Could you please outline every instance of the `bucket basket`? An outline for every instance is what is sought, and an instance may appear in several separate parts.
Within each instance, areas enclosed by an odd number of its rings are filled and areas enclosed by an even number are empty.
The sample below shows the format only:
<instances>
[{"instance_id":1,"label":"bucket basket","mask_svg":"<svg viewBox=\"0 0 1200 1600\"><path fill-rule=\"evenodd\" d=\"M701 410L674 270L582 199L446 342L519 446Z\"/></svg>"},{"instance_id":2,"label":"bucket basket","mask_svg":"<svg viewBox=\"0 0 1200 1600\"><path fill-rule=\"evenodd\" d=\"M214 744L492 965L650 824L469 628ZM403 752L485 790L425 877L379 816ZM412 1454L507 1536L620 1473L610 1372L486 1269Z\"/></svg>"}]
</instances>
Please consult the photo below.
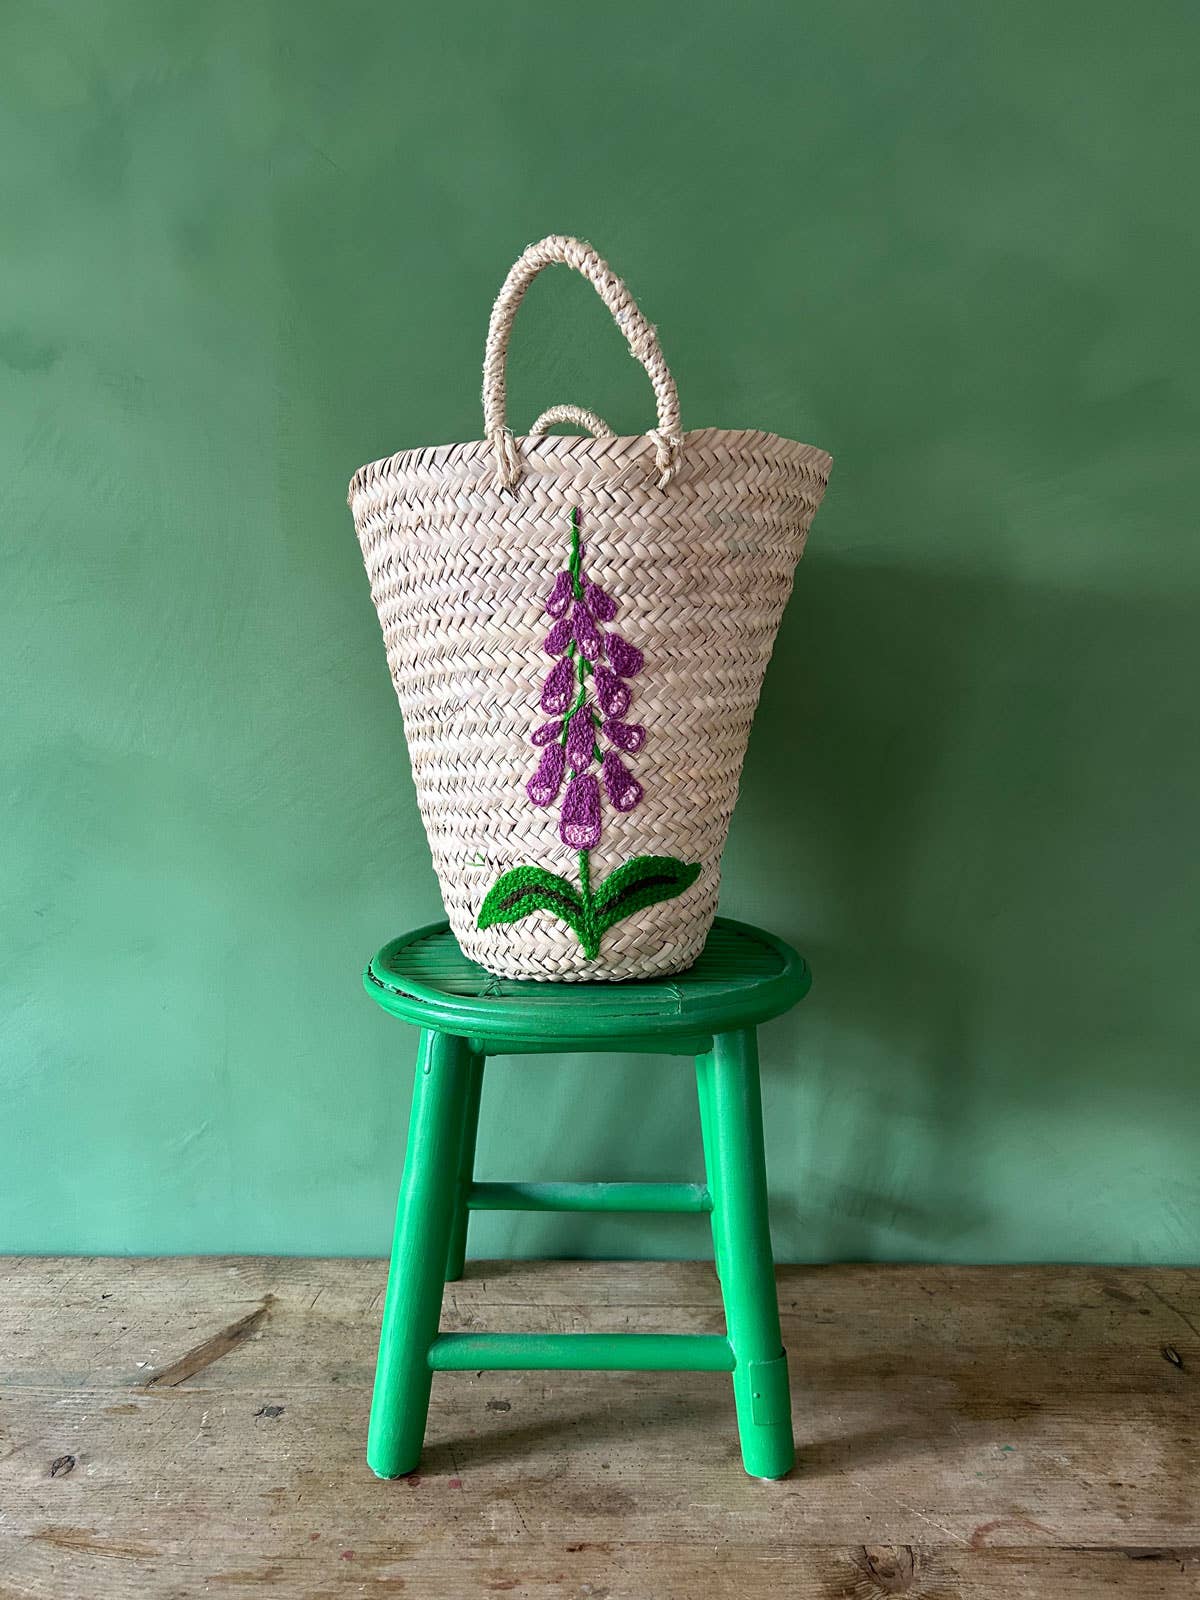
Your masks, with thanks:
<instances>
[{"instance_id":1,"label":"bucket basket","mask_svg":"<svg viewBox=\"0 0 1200 1600\"><path fill-rule=\"evenodd\" d=\"M491 313L483 372L484 441L406 450L358 470L349 499L403 717L416 791L450 925L464 954L501 976L560 981L619 980L669 974L691 966L704 944L717 908L720 862L763 677L809 528L826 486L832 459L822 450L759 431L703 429L682 433L676 388L656 336L621 281L587 243L553 235L528 248L509 272ZM591 281L652 381L658 425L643 436L616 436L600 418L575 406L554 406L520 438L506 424L505 360L514 316L533 277L554 262L570 266ZM588 430L574 436L546 434L558 422Z\"/></svg>"}]
</instances>

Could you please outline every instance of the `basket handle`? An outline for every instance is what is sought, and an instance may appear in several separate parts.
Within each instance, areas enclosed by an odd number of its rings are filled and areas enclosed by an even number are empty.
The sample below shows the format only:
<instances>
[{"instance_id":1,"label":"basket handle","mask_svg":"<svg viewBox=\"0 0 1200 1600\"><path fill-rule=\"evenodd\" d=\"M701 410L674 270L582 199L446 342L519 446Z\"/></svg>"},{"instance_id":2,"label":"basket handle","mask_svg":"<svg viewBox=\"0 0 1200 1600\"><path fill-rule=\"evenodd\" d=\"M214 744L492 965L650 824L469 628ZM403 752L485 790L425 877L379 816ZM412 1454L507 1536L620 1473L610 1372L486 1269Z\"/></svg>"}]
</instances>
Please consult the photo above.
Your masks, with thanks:
<instances>
[{"instance_id":1,"label":"basket handle","mask_svg":"<svg viewBox=\"0 0 1200 1600\"><path fill-rule=\"evenodd\" d=\"M632 354L644 367L655 391L658 426L647 434L654 446L659 487L666 487L678 470L681 446L679 405L676 387L652 325L647 322L621 280L589 244L570 237L551 235L527 248L508 273L491 311L483 369L483 400L485 431L496 455L496 490L513 490L520 480L522 467L516 441L506 422L506 355L515 315L532 280L548 265L559 263L572 267L592 283L625 336Z\"/></svg>"},{"instance_id":2,"label":"basket handle","mask_svg":"<svg viewBox=\"0 0 1200 1600\"><path fill-rule=\"evenodd\" d=\"M598 439L615 437L614 430L597 414L585 408L569 405L559 405L547 409L537 418L528 431L528 439L533 440L542 436L554 425L569 423L585 429Z\"/></svg>"}]
</instances>

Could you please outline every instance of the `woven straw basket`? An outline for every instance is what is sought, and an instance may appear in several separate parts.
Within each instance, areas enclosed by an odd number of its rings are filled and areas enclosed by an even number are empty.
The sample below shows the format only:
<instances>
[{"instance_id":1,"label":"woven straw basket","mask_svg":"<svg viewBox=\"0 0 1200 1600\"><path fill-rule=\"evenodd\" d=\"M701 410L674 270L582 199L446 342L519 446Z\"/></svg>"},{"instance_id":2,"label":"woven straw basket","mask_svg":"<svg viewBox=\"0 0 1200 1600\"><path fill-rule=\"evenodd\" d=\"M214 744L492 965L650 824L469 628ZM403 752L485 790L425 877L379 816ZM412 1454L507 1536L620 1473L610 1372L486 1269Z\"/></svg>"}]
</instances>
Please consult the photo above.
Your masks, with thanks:
<instances>
[{"instance_id":1,"label":"woven straw basket","mask_svg":"<svg viewBox=\"0 0 1200 1600\"><path fill-rule=\"evenodd\" d=\"M809 528L826 486L832 458L819 449L759 431L681 430L676 389L655 335L619 279L588 244L554 235L527 249L510 272L493 307L484 361L483 441L407 450L358 470L348 495L403 717L418 799L451 926L464 953L502 976L567 981L628 979L682 971L696 960L715 914L723 849L762 680ZM616 437L601 419L574 406L555 406L519 439L506 426L505 358L514 316L533 277L552 262L570 265L593 284L652 381L658 425L645 436ZM547 427L566 421L591 436L546 436Z\"/></svg>"}]
</instances>

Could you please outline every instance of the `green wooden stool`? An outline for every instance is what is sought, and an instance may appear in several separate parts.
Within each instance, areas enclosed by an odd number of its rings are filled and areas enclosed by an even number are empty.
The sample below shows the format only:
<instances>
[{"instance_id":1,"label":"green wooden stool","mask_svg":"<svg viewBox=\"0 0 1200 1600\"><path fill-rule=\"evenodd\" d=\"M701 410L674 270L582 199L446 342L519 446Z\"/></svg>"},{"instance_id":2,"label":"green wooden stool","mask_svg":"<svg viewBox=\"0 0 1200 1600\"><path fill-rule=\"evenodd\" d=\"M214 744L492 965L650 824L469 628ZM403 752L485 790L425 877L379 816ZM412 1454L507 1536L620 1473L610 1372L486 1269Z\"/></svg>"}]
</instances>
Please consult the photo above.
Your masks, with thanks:
<instances>
[{"instance_id":1,"label":"green wooden stool","mask_svg":"<svg viewBox=\"0 0 1200 1600\"><path fill-rule=\"evenodd\" d=\"M794 1460L788 1376L781 1338L768 1221L756 1028L802 999L811 982L807 965L788 945L748 925L718 918L694 968L666 979L602 984L558 984L498 979L462 955L445 922L418 930L387 944L365 969L364 986L383 1009L421 1028L407 1149L400 1189L367 1446L368 1464L382 1478L405 1476L419 1465L434 1371L521 1369L728 1371L732 1376L743 1462L751 1476L773 1479L787 1474ZM439 1334L442 1284L462 1274L469 1212L480 1209L708 1212L725 1307L727 1334ZM695 1056L706 1175L705 1183L476 1183L473 1170L484 1062L487 1056L556 1052L636 1052Z\"/></svg>"}]
</instances>

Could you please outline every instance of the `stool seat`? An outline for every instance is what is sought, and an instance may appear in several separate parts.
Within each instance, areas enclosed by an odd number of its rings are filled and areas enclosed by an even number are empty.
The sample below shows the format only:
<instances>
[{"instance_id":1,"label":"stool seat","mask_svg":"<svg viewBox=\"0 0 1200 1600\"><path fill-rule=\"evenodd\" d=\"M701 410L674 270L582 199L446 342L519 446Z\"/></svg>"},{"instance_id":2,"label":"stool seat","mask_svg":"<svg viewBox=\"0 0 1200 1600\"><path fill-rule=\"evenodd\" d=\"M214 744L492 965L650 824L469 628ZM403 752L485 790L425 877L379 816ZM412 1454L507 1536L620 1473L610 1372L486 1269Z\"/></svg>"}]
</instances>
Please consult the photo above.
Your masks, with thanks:
<instances>
[{"instance_id":1,"label":"stool seat","mask_svg":"<svg viewBox=\"0 0 1200 1600\"><path fill-rule=\"evenodd\" d=\"M517 1041L558 1050L601 1040L611 1050L614 1037L639 1036L651 1040L712 1034L755 1025L786 1012L807 993L812 980L806 961L790 946L762 930L730 919L717 918L700 957L688 971L662 978L602 983L558 983L497 977L463 955L445 921L419 929L388 942L365 968L364 987L384 1009L410 1023L488 1042Z\"/></svg>"}]
</instances>

